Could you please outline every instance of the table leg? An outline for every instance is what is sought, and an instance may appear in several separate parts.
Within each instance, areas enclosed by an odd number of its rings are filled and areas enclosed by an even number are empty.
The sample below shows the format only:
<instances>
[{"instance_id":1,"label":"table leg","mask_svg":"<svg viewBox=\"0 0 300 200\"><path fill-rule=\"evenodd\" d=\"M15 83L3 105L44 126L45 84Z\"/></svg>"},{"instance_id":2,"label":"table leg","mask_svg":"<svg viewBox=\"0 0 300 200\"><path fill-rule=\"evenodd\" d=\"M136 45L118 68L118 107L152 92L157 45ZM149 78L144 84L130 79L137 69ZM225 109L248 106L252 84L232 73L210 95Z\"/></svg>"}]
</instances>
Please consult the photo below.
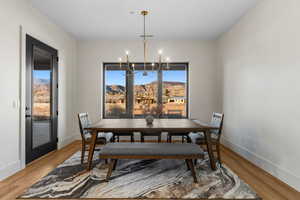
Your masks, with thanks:
<instances>
[{"instance_id":1,"label":"table leg","mask_svg":"<svg viewBox=\"0 0 300 200\"><path fill-rule=\"evenodd\" d=\"M110 163L109 162L109 167L106 178L106 181L109 181L109 179L112 173L114 167L116 163L116 159L112 159Z\"/></svg>"},{"instance_id":2,"label":"table leg","mask_svg":"<svg viewBox=\"0 0 300 200\"><path fill-rule=\"evenodd\" d=\"M88 163L88 165L87 169L90 170L91 170L93 157L95 148L98 135L98 133L99 132L95 131L91 133L92 135L91 141L89 145Z\"/></svg>"},{"instance_id":3,"label":"table leg","mask_svg":"<svg viewBox=\"0 0 300 200\"><path fill-rule=\"evenodd\" d=\"M206 130L205 133L205 135L207 146L208 149L207 149L209 156L211 168L214 170L216 170L216 165L214 156L212 147L211 138L211 134L209 130Z\"/></svg>"},{"instance_id":4,"label":"table leg","mask_svg":"<svg viewBox=\"0 0 300 200\"><path fill-rule=\"evenodd\" d=\"M192 159L188 159L187 162L189 166L191 172L194 180L194 183L198 183L197 177L195 171L194 165Z\"/></svg>"}]
</instances>

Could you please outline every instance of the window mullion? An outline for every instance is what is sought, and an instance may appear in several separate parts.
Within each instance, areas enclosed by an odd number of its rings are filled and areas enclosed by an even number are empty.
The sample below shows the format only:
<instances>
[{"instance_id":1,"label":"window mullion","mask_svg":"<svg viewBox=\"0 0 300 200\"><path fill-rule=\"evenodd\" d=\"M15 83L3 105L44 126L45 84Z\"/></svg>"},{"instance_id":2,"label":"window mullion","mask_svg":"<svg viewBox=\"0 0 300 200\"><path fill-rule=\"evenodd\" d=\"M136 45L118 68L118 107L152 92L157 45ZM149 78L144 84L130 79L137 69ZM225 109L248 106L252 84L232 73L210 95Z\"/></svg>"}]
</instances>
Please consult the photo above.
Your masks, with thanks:
<instances>
[{"instance_id":1,"label":"window mullion","mask_svg":"<svg viewBox=\"0 0 300 200\"><path fill-rule=\"evenodd\" d=\"M126 107L127 117L129 118L133 118L133 109L134 101L133 103L134 97L133 99L134 93L134 80L133 82L134 77L134 73L132 73L132 71L127 70L126 73Z\"/></svg>"},{"instance_id":2,"label":"window mullion","mask_svg":"<svg viewBox=\"0 0 300 200\"><path fill-rule=\"evenodd\" d=\"M158 84L157 99L157 105L160 110L159 113L160 113L158 117L161 118L162 116L162 104L163 106L162 97L163 90L162 79L163 79L162 76L162 70L159 69L157 75L158 73Z\"/></svg>"}]
</instances>

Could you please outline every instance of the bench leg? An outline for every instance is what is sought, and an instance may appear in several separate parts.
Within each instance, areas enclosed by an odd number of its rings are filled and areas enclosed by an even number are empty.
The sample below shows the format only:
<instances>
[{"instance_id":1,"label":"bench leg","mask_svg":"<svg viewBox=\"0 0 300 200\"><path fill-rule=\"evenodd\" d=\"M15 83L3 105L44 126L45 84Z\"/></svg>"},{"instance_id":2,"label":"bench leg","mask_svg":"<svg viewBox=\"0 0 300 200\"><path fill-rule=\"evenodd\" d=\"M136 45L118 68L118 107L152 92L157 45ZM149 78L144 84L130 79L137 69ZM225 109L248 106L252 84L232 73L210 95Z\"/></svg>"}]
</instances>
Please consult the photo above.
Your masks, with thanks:
<instances>
[{"instance_id":1,"label":"bench leg","mask_svg":"<svg viewBox=\"0 0 300 200\"><path fill-rule=\"evenodd\" d=\"M187 169L190 170L190 167L187 159L185 160L187 167Z\"/></svg>"},{"instance_id":2,"label":"bench leg","mask_svg":"<svg viewBox=\"0 0 300 200\"><path fill-rule=\"evenodd\" d=\"M194 183L198 183L198 181L196 175L193 161L190 159L188 159L187 162L191 171L194 181Z\"/></svg>"},{"instance_id":3,"label":"bench leg","mask_svg":"<svg viewBox=\"0 0 300 200\"><path fill-rule=\"evenodd\" d=\"M111 175L116 162L116 159L112 159L109 164L109 167L106 178L106 182L107 180L108 182Z\"/></svg>"}]
</instances>

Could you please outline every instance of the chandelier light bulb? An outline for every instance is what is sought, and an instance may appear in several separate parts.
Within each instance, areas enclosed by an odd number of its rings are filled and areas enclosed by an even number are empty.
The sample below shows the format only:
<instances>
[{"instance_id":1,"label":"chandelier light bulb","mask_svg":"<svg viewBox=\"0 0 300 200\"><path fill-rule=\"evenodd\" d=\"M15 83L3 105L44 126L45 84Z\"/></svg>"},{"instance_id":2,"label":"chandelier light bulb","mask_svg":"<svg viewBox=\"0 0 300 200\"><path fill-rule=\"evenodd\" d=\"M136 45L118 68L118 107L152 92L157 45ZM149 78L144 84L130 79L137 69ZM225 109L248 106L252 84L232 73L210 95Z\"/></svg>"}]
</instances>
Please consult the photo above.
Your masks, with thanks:
<instances>
[{"instance_id":1,"label":"chandelier light bulb","mask_svg":"<svg viewBox=\"0 0 300 200\"><path fill-rule=\"evenodd\" d=\"M119 62L122 62L122 58L120 57L118 58Z\"/></svg>"},{"instance_id":2,"label":"chandelier light bulb","mask_svg":"<svg viewBox=\"0 0 300 200\"><path fill-rule=\"evenodd\" d=\"M129 51L127 50L125 51L126 55L129 55Z\"/></svg>"},{"instance_id":3,"label":"chandelier light bulb","mask_svg":"<svg viewBox=\"0 0 300 200\"><path fill-rule=\"evenodd\" d=\"M162 55L163 52L164 51L160 50L158 51L159 55Z\"/></svg>"},{"instance_id":4,"label":"chandelier light bulb","mask_svg":"<svg viewBox=\"0 0 300 200\"><path fill-rule=\"evenodd\" d=\"M169 62L170 60L169 56L168 58L167 56L166 61Z\"/></svg>"},{"instance_id":5,"label":"chandelier light bulb","mask_svg":"<svg viewBox=\"0 0 300 200\"><path fill-rule=\"evenodd\" d=\"M154 63L150 64L153 66L156 64Z\"/></svg>"}]
</instances>

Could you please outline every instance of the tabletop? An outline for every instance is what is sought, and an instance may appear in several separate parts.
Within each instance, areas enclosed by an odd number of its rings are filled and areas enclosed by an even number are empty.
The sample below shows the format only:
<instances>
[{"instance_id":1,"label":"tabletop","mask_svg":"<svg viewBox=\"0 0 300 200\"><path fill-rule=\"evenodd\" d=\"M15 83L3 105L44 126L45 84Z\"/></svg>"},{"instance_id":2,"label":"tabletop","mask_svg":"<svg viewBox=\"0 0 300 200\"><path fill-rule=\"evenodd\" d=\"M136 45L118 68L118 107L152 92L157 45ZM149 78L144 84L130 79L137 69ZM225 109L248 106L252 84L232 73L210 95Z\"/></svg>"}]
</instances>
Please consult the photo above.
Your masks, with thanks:
<instances>
[{"instance_id":1,"label":"tabletop","mask_svg":"<svg viewBox=\"0 0 300 200\"><path fill-rule=\"evenodd\" d=\"M167 131L177 132L186 131L184 132L203 131L209 129L214 129L218 127L203 123L197 123L190 119L155 119L152 125L147 125L145 119L102 119L97 122L92 124L86 129L92 131L101 131L105 132L109 131L113 132L114 131L146 131L144 132L150 131L154 131L169 132Z\"/></svg>"}]
</instances>

